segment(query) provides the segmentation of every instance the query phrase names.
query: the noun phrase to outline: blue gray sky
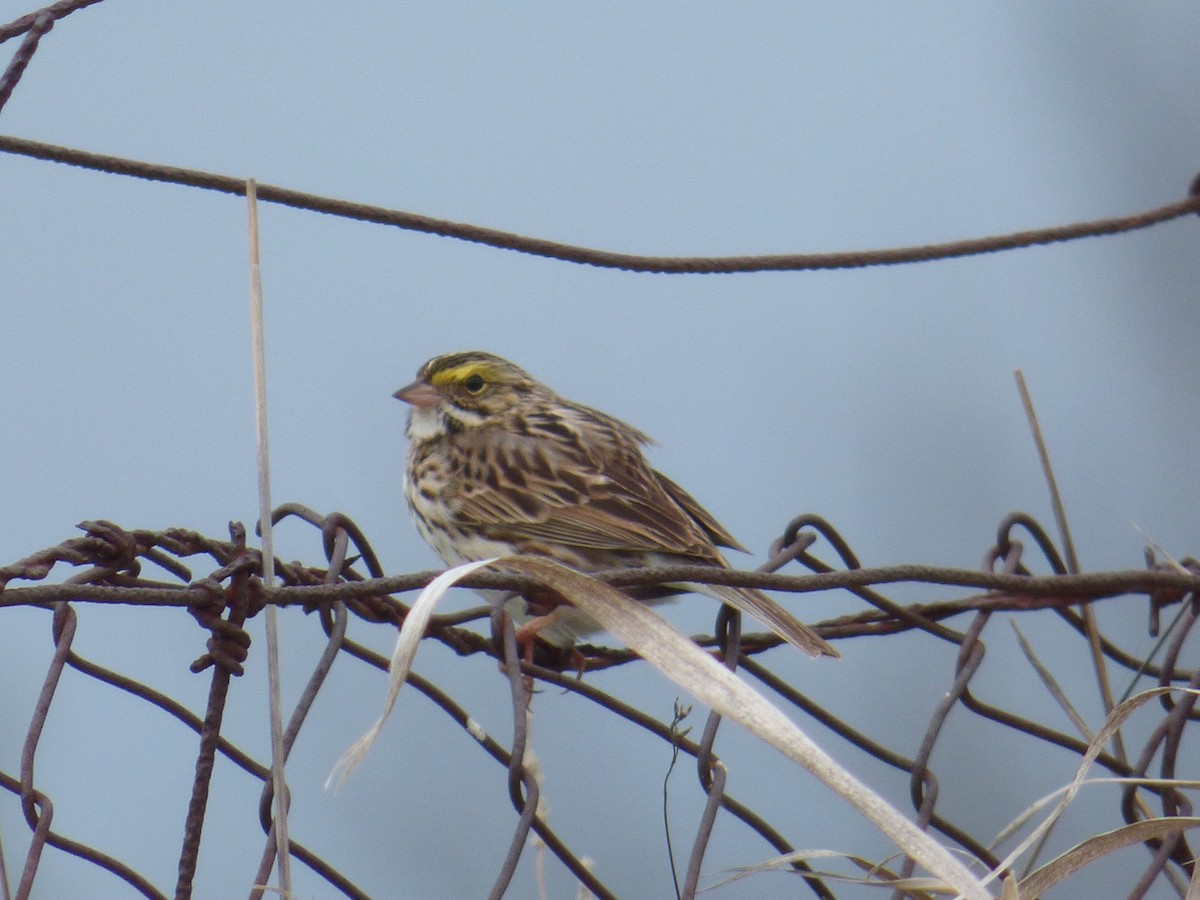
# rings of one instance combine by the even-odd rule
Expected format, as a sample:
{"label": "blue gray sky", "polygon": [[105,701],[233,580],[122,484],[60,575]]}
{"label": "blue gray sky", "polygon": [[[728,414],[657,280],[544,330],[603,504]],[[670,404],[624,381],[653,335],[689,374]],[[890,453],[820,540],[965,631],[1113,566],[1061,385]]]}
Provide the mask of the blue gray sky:
{"label": "blue gray sky", "polygon": [[[194,3],[109,0],[58,23],[0,116],[0,133],[209,171],[605,249],[683,255],[855,250],[944,241],[1135,212],[1181,198],[1200,167],[1200,7],[1187,3],[922,4]],[[1145,533],[1176,557],[1197,553],[1200,446],[1196,222],[1184,219],[1132,234],[960,260],[856,271],[665,277],[596,269],[264,204],[261,214],[274,498],[351,515],[371,538],[390,573],[429,569],[437,563],[410,526],[401,495],[404,409],[390,396],[432,354],[480,347],[512,359],[567,396],[614,413],[657,438],[652,461],[697,496],[762,561],[768,543],[796,513],[819,512],[842,530],[864,562],[978,566],[1004,513],[1020,508],[1050,524],[1048,497],[1011,373],[1023,368],[1037,405],[1085,570],[1140,567]],[[0,443],[0,563],[67,539],[80,519],[108,518],[130,528],[187,527],[221,537],[229,520],[254,521],[256,505],[244,201],[0,154],[6,440]],[[320,788],[337,755],[375,718],[385,689],[382,674],[340,661],[292,757],[293,831],[378,897],[481,896],[492,881],[514,825],[500,769],[417,694],[405,695],[373,756],[336,795]],[[166,891],[172,884],[196,742],[161,715],[69,673],[59,692],[39,758],[38,783],[56,800],[56,826],[131,863]],[[547,690],[536,701],[534,746],[545,770],[550,819],[621,896],[669,895],[659,810],[667,756],[661,745],[573,697]],[[954,649],[917,636],[844,642],[838,665],[768,657],[792,681],[899,751],[911,754],[954,669]],[[985,836],[1073,774],[1075,761],[955,712],[936,759],[946,814]],[[802,846],[884,855],[884,842],[820,786],[729,728],[721,740],[736,790]],[[208,679],[186,673],[205,636],[182,614],[80,607],[79,651],[201,708]],[[46,612],[5,609],[0,637],[0,768],[15,771],[29,711],[52,652]],[[256,784],[220,769],[196,895],[242,894],[257,861]],[[507,740],[507,688],[491,663],[428,646],[416,664]],[[1082,644],[1047,614],[1023,617],[1020,625],[1095,727],[1101,717]],[[981,681],[996,699],[1067,728],[997,621]],[[266,738],[261,622],[248,676],[235,686],[228,733],[263,754]],[[128,887],[51,851],[38,877],[40,896],[130,897]],[[316,621],[283,613],[285,702],[294,698],[319,649]],[[676,690],[649,671],[633,669],[588,678],[668,719]],[[705,867],[713,875],[771,854],[734,822],[720,822]],[[903,805],[907,783],[808,722],[816,740]],[[1135,652],[1148,649],[1144,602],[1104,603],[1099,621]],[[1062,850],[1098,819],[1118,825],[1113,796],[1094,788],[1054,845]],[[17,802],[0,798],[0,834],[11,877],[27,841]],[[687,772],[672,783],[673,825],[687,848],[699,803]],[[296,525],[280,534],[282,557],[318,563],[320,539]],[[698,599],[668,611],[683,629],[711,630],[712,604]],[[857,607],[843,597],[795,599],[804,618],[817,621]],[[778,874],[724,888],[718,897],[791,894]],[[1145,860],[1138,851],[1077,885],[1108,884]],[[357,622],[351,634],[386,650],[392,635]],[[536,895],[530,851],[511,896]],[[572,896],[571,879],[551,863],[549,896]],[[297,866],[298,896],[331,896]],[[4,22],[31,7],[0,1]],[[946,593],[901,588],[907,601]]]}

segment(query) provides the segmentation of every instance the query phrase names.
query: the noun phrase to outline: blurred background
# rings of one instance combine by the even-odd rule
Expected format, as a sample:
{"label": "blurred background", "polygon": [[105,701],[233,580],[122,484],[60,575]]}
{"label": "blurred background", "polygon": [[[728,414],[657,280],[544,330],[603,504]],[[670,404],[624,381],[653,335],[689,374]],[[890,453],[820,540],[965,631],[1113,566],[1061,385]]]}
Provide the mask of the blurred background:
{"label": "blurred background", "polygon": [[[160,3],[112,0],[58,22],[0,116],[0,132],[612,250],[688,256],[856,250],[946,241],[1137,212],[1182,198],[1200,166],[1200,7],[1193,3],[797,4]],[[672,277],[602,270],[265,204],[260,207],[274,499],[348,514],[367,532],[390,574],[437,567],[402,506],[404,408],[390,396],[433,354],[477,347],[508,357],[568,397],[611,412],[658,439],[652,462],[695,495],[754,553],[735,562],[752,569],[793,515],[816,511],[840,528],[863,562],[978,566],[1004,513],[1022,509],[1051,524],[1048,495],[1012,375],[1022,368],[1034,396],[1084,570],[1140,568],[1147,536],[1176,557],[1197,553],[1200,414],[1197,222],[1190,217],[1129,234],[957,260],[852,271]],[[0,442],[0,565],[73,536],[77,521],[103,517],[128,528],[185,527],[224,539],[229,521],[257,518],[244,200],[0,154],[0,263],[4,440]],[[375,897],[483,896],[493,881],[515,822],[502,772],[439,710],[409,691],[372,756],[336,794],[321,787],[338,756],[378,715],[386,677],[339,660],[289,761],[293,831]],[[147,705],[68,672],[60,686],[38,756],[37,785],[55,800],[55,827],[126,861],[166,891],[173,883],[197,739]],[[660,795],[670,749],[578,698],[550,688],[535,699],[534,738],[550,820],[621,897],[671,896]],[[766,657],[789,681],[897,751],[911,755],[954,670],[955,647],[918,634],[842,642],[840,664]],[[942,813],[984,837],[1073,775],[1077,758],[955,714],[934,758]],[[717,744],[736,791],[799,845],[884,857],[888,843],[814,780],[728,726]],[[207,635],[183,612],[80,605],[76,650],[202,710],[209,678],[187,673]],[[255,780],[219,765],[201,855],[196,897],[243,895],[261,852]],[[0,617],[0,769],[12,773],[53,647],[47,611],[8,607]],[[462,659],[430,641],[416,669],[446,688],[501,741],[511,740],[507,687],[489,658]],[[1051,612],[1021,618],[1022,629],[1094,728],[1104,718],[1084,646]],[[1007,629],[994,624],[977,690],[1066,729]],[[233,684],[225,733],[266,760],[265,644],[258,617],[246,676]],[[46,851],[34,896],[128,898],[129,886],[62,853]],[[324,640],[315,621],[292,608],[282,613],[284,704],[293,702]],[[704,862],[709,881],[773,855],[761,840],[723,816]],[[662,718],[679,692],[644,665],[586,677]],[[905,810],[908,781],[797,716],[818,742]],[[1076,877],[1072,896],[1125,894],[1147,855],[1138,847]],[[1118,817],[1115,792],[1092,787],[1069,813],[1053,853]],[[1134,653],[1149,651],[1144,600],[1100,604],[1100,625]],[[691,769],[675,774],[670,804],[677,851],[686,857],[701,801]],[[16,797],[2,794],[0,834],[11,879],[29,838]],[[721,897],[802,896],[799,880],[773,873],[720,889]],[[291,524],[278,535],[280,557],[322,563],[319,534]],[[807,622],[862,608],[843,595],[788,598]],[[682,629],[711,633],[714,604],[697,598],[666,611]],[[351,636],[387,652],[394,631],[353,621]],[[510,896],[537,896],[534,852],[528,851]],[[294,865],[297,896],[332,896],[330,887]],[[573,896],[573,878],[549,861],[549,897]],[[905,602],[955,595],[911,587],[889,592]],[[0,2],[0,21],[33,11],[26,3]]]}

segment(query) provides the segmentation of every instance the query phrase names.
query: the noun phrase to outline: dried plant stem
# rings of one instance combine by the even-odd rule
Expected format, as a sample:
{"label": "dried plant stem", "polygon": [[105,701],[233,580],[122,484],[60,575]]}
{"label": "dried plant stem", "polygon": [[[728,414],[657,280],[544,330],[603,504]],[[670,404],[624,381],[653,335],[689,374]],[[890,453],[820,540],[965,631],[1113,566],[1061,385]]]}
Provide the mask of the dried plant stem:
{"label": "dried plant stem", "polygon": [[[1061,538],[1068,569],[1071,574],[1077,574],[1081,571],[1067,520],[1061,496],[1053,471],[1046,445],[1022,371],[1018,368],[1014,375],[1034,441],[1039,455],[1050,496],[1052,508]],[[1080,604],[1080,612],[1085,624],[1089,646],[1106,715],[1111,713],[1116,704],[1107,672],[1099,631],[1092,606],[1088,604]],[[1113,732],[1114,755],[1124,763],[1127,759],[1120,730]]]}
{"label": "dried plant stem", "polygon": [[[248,216],[251,301],[259,498],[263,561],[263,582],[268,589],[274,586],[274,559],[270,485],[262,290],[260,264],[256,182],[251,179],[246,182]],[[283,896],[291,896],[289,841],[287,823],[288,800],[284,768],[285,756],[282,727],[277,608],[269,607],[265,611],[269,696],[269,710],[272,756],[272,779],[274,794],[274,828],[280,889]]]}

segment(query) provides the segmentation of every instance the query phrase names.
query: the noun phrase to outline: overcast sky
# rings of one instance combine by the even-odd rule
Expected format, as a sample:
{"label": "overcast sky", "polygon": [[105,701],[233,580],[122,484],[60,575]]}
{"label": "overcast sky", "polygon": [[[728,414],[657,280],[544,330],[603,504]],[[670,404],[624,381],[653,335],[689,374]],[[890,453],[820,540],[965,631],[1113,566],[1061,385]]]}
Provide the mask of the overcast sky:
{"label": "overcast sky", "polygon": [[[1195,3],[811,4],[153,2],[109,0],[57,23],[0,117],[1,133],[203,170],[609,250],[682,255],[854,250],[937,242],[1137,212],[1182,198],[1200,167],[1200,8]],[[793,515],[816,511],[840,528],[866,565],[907,562],[976,567],[1011,509],[1052,522],[1047,493],[1011,373],[1024,369],[1044,428],[1084,569],[1139,568],[1147,535],[1176,557],[1198,553],[1200,258],[1194,217],[1130,234],[974,258],[856,271],[667,277],[597,269],[265,204],[261,214],[274,498],[347,514],[363,527],[391,574],[435,567],[402,507],[403,406],[390,397],[432,354],[479,347],[508,357],[567,396],[611,412],[657,438],[652,462],[690,490],[752,551],[751,568]],[[80,520],[105,517],[129,528],[188,527],[221,539],[230,520],[254,521],[257,503],[243,200],[0,154],[0,272],[6,429],[0,447],[0,565],[73,536]],[[379,712],[385,676],[347,659],[336,665],[288,766],[295,798],[293,832],[375,897],[483,896],[494,879],[515,822],[502,772],[442,713],[411,691],[369,760],[336,795],[320,788],[336,758]],[[55,827],[126,861],[170,892],[196,752],[194,735],[145,705],[69,672],[60,687],[38,757],[37,785],[55,800]],[[550,689],[536,698],[534,735],[552,824],[621,897],[670,896],[660,815],[665,746],[578,698]],[[954,647],[913,637],[843,641],[841,663],[806,663],[775,650],[766,660],[857,727],[909,755],[953,676]],[[1076,760],[955,711],[933,763],[943,780],[939,810],[983,838],[1073,774]],[[730,762],[731,786],[798,845],[885,856],[887,843],[813,780],[727,727],[717,750]],[[79,606],[78,651],[202,710],[209,677],[186,672],[206,636],[186,614]],[[219,765],[196,896],[244,896],[260,851],[256,782]],[[46,611],[5,608],[0,631],[0,770],[16,774],[25,728],[53,650]],[[416,663],[502,740],[510,740],[507,687],[487,658],[461,659],[431,642]],[[1066,729],[1000,620],[990,626],[981,693]],[[1049,613],[1022,617],[1021,627],[1095,728],[1103,718],[1081,643]],[[227,733],[266,758],[263,624],[256,620],[248,676],[233,685]],[[35,896],[132,897],[114,877],[48,849]],[[291,609],[282,614],[285,702],[293,701],[320,649],[318,622]],[[677,689],[643,667],[587,679],[667,720]],[[772,855],[762,841],[723,817],[705,862],[709,879]],[[906,810],[907,782],[796,713],[815,739]],[[1100,624],[1134,653],[1149,649],[1144,600],[1103,603]],[[1120,821],[1114,794],[1092,788],[1052,851]],[[672,828],[685,858],[700,802],[690,766],[672,781]],[[11,880],[19,874],[29,836],[16,798],[0,795],[0,837]],[[1137,848],[1075,885],[1128,889],[1147,856]],[[281,557],[321,563],[320,535],[293,524],[281,534]],[[768,874],[721,890],[721,898],[795,894],[798,884]],[[811,622],[860,608],[833,594],[788,600]],[[687,631],[711,631],[713,604],[696,597],[666,612]],[[332,897],[331,888],[295,866],[297,896]],[[386,650],[393,633],[355,621],[352,635]],[[530,850],[510,896],[537,895]],[[550,897],[573,896],[570,876],[549,862]],[[33,8],[4,0],[3,22]]]}

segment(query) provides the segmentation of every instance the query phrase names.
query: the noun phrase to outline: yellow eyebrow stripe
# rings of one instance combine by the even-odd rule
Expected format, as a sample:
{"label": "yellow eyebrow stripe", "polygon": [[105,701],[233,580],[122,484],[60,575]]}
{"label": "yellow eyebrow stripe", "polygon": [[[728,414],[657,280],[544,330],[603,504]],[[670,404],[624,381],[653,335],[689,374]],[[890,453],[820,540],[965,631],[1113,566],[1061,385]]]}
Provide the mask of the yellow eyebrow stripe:
{"label": "yellow eyebrow stripe", "polygon": [[431,377],[431,383],[435,386],[440,387],[456,383],[461,383],[471,376],[477,374],[490,380],[494,373],[494,367],[489,364],[477,362],[465,364],[437,372]]}

